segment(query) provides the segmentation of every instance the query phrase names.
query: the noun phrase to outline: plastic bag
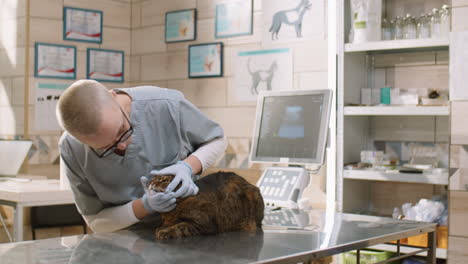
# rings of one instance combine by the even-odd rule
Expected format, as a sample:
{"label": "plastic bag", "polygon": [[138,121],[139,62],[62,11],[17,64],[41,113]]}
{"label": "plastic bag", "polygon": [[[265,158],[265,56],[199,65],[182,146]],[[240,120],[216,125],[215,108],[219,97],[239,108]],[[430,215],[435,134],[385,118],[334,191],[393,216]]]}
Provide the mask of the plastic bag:
{"label": "plastic bag", "polygon": [[351,0],[351,28],[350,32],[349,39],[351,43],[359,43],[371,41],[377,41],[381,40],[381,22],[382,4],[381,0]]}

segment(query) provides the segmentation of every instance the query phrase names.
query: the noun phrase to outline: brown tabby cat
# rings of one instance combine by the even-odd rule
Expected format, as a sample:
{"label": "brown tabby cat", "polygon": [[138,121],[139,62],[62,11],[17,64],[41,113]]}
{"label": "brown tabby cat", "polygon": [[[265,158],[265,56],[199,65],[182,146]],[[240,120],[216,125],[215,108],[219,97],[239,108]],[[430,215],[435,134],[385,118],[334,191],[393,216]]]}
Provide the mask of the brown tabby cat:
{"label": "brown tabby cat", "polygon": [[[264,216],[264,204],[263,199],[258,188],[248,182],[240,176],[234,173],[226,172],[218,172],[206,176],[196,181],[199,191],[197,195],[181,199],[177,199],[177,205],[175,209],[169,212],[161,214],[162,218],[162,225],[156,229],[156,239],[163,240],[174,238],[180,238],[204,234],[215,234],[219,233],[239,230],[253,232],[261,228],[261,224]],[[163,176],[156,176],[149,183],[148,188],[158,192],[164,191],[173,178],[172,174]]]}

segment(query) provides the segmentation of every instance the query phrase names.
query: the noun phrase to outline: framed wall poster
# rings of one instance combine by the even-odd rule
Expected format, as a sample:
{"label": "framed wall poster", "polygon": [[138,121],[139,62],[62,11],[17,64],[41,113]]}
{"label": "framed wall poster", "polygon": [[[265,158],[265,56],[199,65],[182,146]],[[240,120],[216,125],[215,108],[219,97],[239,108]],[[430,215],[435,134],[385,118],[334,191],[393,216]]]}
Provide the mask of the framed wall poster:
{"label": "framed wall poster", "polygon": [[182,10],[167,12],[165,16],[165,39],[166,43],[175,42],[190,41],[196,39],[196,9],[185,9],[187,10]]}
{"label": "framed wall poster", "polygon": [[246,35],[251,35],[253,32],[253,5],[252,0],[235,0],[233,1],[225,1],[220,3],[216,5],[215,33],[215,38],[221,38]]}
{"label": "framed wall poster", "polygon": [[71,46],[43,43],[35,42],[35,58],[34,77],[42,78],[76,79],[76,46]]}
{"label": "framed wall poster", "polygon": [[122,51],[101,49],[91,48],[87,48],[87,79],[93,79],[98,81],[111,82],[117,82],[122,83],[124,80],[124,52]]}
{"label": "framed wall poster", "polygon": [[189,69],[188,67],[189,78],[214,77],[218,77],[223,76],[223,43],[219,42],[214,43],[207,43],[203,44],[189,45],[188,59]]}
{"label": "framed wall poster", "polygon": [[233,82],[232,87],[235,87],[233,93],[235,101],[242,102],[255,102],[259,93],[263,91],[293,90],[293,68],[292,51],[288,48],[280,48],[278,49],[254,50],[240,50],[234,53],[232,68],[235,73],[231,81]]}
{"label": "framed wall poster", "polygon": [[63,39],[66,40],[80,41],[98,43],[102,43],[103,23],[103,13],[102,11],[86,9],[68,7],[64,7],[63,12]]}
{"label": "framed wall poster", "polygon": [[262,18],[263,22],[262,29],[262,44],[271,44],[284,42],[299,41],[315,39],[325,39],[325,15],[324,0],[269,0],[267,5],[263,5],[263,9]]}
{"label": "framed wall poster", "polygon": [[52,130],[57,131],[61,129],[56,118],[55,111],[57,103],[60,97],[64,91],[70,84],[55,83],[37,83],[35,93],[36,100],[35,101],[35,130],[40,131],[50,131]]}

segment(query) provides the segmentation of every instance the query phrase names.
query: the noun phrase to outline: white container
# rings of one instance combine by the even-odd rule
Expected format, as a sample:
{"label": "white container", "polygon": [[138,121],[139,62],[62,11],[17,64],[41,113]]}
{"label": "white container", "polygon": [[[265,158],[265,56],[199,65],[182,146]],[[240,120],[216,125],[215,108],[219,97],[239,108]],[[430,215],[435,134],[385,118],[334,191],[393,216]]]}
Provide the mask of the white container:
{"label": "white container", "polygon": [[381,24],[382,2],[381,0],[351,0],[351,13],[352,25],[350,35],[350,43],[361,43],[373,41],[381,41]]}
{"label": "white container", "polygon": [[370,88],[361,88],[361,104],[364,105],[371,105],[372,103],[372,89]]}

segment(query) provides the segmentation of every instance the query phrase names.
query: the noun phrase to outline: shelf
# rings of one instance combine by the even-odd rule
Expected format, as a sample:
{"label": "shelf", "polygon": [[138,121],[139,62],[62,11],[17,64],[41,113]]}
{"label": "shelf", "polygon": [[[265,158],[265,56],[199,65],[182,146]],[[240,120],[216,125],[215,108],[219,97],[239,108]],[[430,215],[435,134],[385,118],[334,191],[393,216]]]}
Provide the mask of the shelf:
{"label": "shelf", "polygon": [[417,49],[442,48],[448,48],[449,44],[449,39],[412,39],[408,40],[398,40],[380,41],[361,43],[353,44],[351,43],[345,44],[344,49],[345,52],[352,52],[375,51],[385,51],[412,49]]}
{"label": "shelf", "polygon": [[[386,244],[381,244],[373,246],[367,248],[388,251],[392,252],[396,252],[397,251],[397,247],[396,245]],[[436,258],[442,259],[446,259],[447,257],[447,249],[440,248],[436,248]],[[415,251],[419,249],[420,248],[414,247],[401,245],[400,248],[400,252],[403,253],[410,253]],[[418,256],[427,256],[427,252],[423,252],[418,254],[416,255]]]}
{"label": "shelf", "polygon": [[348,106],[344,108],[344,115],[370,116],[449,116],[449,106]]}
{"label": "shelf", "polygon": [[448,174],[438,175],[430,175],[407,173],[396,173],[368,170],[344,170],[343,178],[348,179],[365,180],[378,181],[388,181],[397,182],[418,183],[429,184],[444,185],[448,185],[448,181],[449,177]]}

